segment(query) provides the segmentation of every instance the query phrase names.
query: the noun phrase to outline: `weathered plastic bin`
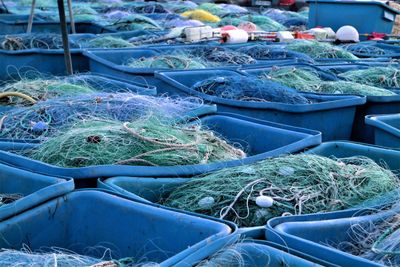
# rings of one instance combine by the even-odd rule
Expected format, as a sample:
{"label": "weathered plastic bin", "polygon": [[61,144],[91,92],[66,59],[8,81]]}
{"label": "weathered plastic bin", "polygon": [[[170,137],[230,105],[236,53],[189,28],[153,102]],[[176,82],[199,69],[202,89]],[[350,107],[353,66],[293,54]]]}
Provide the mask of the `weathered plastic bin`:
{"label": "weathered plastic bin", "polygon": [[400,113],[396,114],[384,115],[369,115],[365,117],[365,123],[370,126],[374,128],[374,136],[375,144],[381,146],[396,148],[400,149]]}
{"label": "weathered plastic bin", "polygon": [[3,164],[0,164],[0,194],[18,194],[22,197],[8,204],[0,205],[0,222],[10,217],[32,208],[48,200],[62,195],[68,193],[74,189],[74,184],[71,178],[60,178],[48,176],[30,172]]}
{"label": "weathered plastic bin", "polygon": [[[98,190],[84,190],[70,193],[37,206],[32,209],[0,223],[0,231],[2,235],[0,242],[0,247],[7,249],[21,249],[24,244],[29,246],[32,251],[54,247],[66,249],[79,254],[100,258],[105,255],[109,255],[115,259],[133,257],[140,262],[150,262],[161,263],[161,266],[170,266],[183,259],[195,251],[235,232],[237,228],[234,224],[204,216],[197,216],[187,213],[130,200],[121,196]],[[109,249],[109,253],[104,254],[105,249]]]}
{"label": "weathered plastic bin", "polygon": [[159,72],[156,73],[156,78],[161,79],[175,88],[171,93],[183,95],[190,95],[200,97],[210,103],[217,104],[217,108],[219,112],[224,112],[235,113],[250,117],[276,122],[317,130],[322,132],[324,141],[331,140],[349,140],[353,124],[356,107],[365,104],[366,98],[361,96],[339,95],[331,95],[307,93],[302,93],[302,95],[317,102],[310,104],[301,104],[297,105],[271,102],[249,102],[226,99],[220,97],[212,96],[197,91],[190,88],[197,82],[215,76],[239,76],[244,74],[231,70],[190,70],[183,72],[179,71]]}
{"label": "weathered plastic bin", "polygon": [[[308,24],[308,28],[313,28],[319,26],[330,27],[336,32],[341,26],[350,25],[356,28],[359,33],[365,34],[374,32],[387,33],[391,33],[395,18],[398,13],[400,12],[390,7],[381,1],[365,1],[343,0],[308,0],[310,8]],[[334,10],[338,11],[333,16],[332,11]]]}
{"label": "weathered plastic bin", "polygon": [[[29,15],[5,14],[0,14],[0,34],[11,34],[26,33],[28,24]],[[35,19],[32,26],[32,32],[49,33],[60,33],[60,23],[56,21],[46,21],[42,19]],[[76,32],[79,33],[100,33],[105,32],[104,27],[90,22],[80,22],[75,22]],[[68,26],[68,30],[71,31],[69,23]]]}
{"label": "weathered plastic bin", "polygon": [[0,152],[0,160],[13,166],[39,173],[43,173],[53,175],[73,177],[78,180],[92,180],[94,185],[98,177],[130,176],[153,177],[168,177],[175,176],[186,177],[198,174],[238,165],[247,164],[270,157],[276,156],[287,153],[292,153],[317,145],[321,143],[321,133],[316,131],[289,126],[258,120],[248,121],[236,118],[226,115],[211,115],[201,118],[202,125],[213,131],[227,140],[241,145],[243,149],[247,152],[247,157],[241,160],[237,160],[200,165],[174,166],[157,167],[147,166],[109,165],[97,166],[93,166],[78,168],[67,168],[57,167],[9,152],[4,150],[23,150],[38,146],[38,144],[4,142],[0,142],[0,149],[5,149]]}
{"label": "weathered plastic bin", "polygon": [[[239,229],[236,241],[230,236],[231,242],[228,243],[217,252],[224,261],[223,261],[226,266],[242,266],[251,267],[278,266],[335,266],[333,265],[287,247],[265,240],[265,227],[255,227],[253,228],[245,228]],[[190,264],[201,261],[206,262],[213,267],[213,261],[211,259],[216,256],[211,249],[207,246],[198,250],[177,264],[177,266],[191,266]],[[224,249],[230,249],[225,255],[224,253]],[[230,253],[233,249],[236,253],[234,255]]]}
{"label": "weathered plastic bin", "polygon": [[372,223],[378,223],[395,215],[400,211],[399,206],[394,211],[388,211],[378,214],[374,214],[377,210],[374,208],[353,209],[339,212],[334,212],[322,214],[317,214],[281,217],[274,218],[268,221],[267,225],[266,238],[280,244],[285,245],[302,252],[340,266],[382,266],[381,264],[338,250],[331,245],[343,242],[354,242],[354,233],[351,232],[352,227],[363,225],[366,227]]}

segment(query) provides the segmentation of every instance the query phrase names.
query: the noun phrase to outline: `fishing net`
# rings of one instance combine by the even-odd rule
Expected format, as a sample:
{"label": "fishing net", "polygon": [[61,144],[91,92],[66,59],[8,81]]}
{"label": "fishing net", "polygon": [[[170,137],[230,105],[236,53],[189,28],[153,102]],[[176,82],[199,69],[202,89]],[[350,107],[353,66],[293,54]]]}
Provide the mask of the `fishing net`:
{"label": "fishing net", "polygon": [[204,23],[200,21],[196,20],[191,20],[176,18],[178,19],[173,19],[165,22],[164,25],[164,27],[170,29],[168,28],[185,27],[195,27],[204,26]]}
{"label": "fishing net", "polygon": [[11,203],[23,197],[23,195],[19,194],[8,194],[0,193],[0,207]]}
{"label": "fishing net", "polygon": [[105,12],[104,15],[105,18],[110,20],[114,20],[114,21],[122,19],[123,17],[130,16],[131,14],[130,12],[117,10],[113,10],[111,11]]}
{"label": "fishing net", "polygon": [[198,20],[203,22],[207,22],[216,23],[220,21],[220,18],[204,10],[198,9],[195,10],[187,11],[181,14],[181,16],[186,17],[189,19]]}
{"label": "fishing net", "polygon": [[131,10],[131,12],[136,13],[143,13],[147,14],[160,13],[169,13],[169,12],[162,4],[158,3],[146,3],[136,6],[134,6]]}
{"label": "fishing net", "polygon": [[[45,33],[47,34],[34,33],[36,34],[28,34],[8,35],[4,35],[0,36],[0,50],[6,50],[13,51],[29,49],[62,49],[63,47],[61,36],[58,34]],[[79,48],[72,42],[70,42],[70,48]]]}
{"label": "fishing net", "polygon": [[56,136],[45,141],[38,148],[23,154],[34,159],[61,167],[82,167],[86,166],[115,164],[120,165],[163,166],[190,165],[195,164],[205,164],[222,161],[240,159],[245,157],[245,153],[241,150],[234,147],[215,135],[212,131],[207,130],[199,124],[172,124],[161,120],[156,116],[147,116],[131,122],[123,123],[115,120],[93,119],[84,120],[62,130]]}
{"label": "fishing net", "polygon": [[110,36],[101,36],[99,37],[91,38],[87,40],[79,41],[77,42],[82,46],[80,47],[91,48],[131,48],[136,46],[130,43],[130,42],[123,39]]}
{"label": "fishing net", "polygon": [[82,95],[74,97],[58,98],[38,103],[32,107],[14,109],[4,114],[0,121],[0,137],[10,139],[36,139],[43,140],[57,132],[64,125],[73,123],[80,120],[87,119],[97,116],[98,117],[122,121],[131,121],[154,114],[169,121],[185,120],[197,115],[201,110],[204,105],[200,99],[192,98],[173,99],[165,97],[156,97],[124,93],[115,94],[101,93],[103,94]]}
{"label": "fishing net", "polygon": [[248,12],[247,8],[234,4],[220,4],[220,7],[228,13],[232,14],[249,13],[249,10]]}
{"label": "fishing net", "polygon": [[274,67],[270,71],[260,74],[258,78],[274,81],[303,92],[323,93],[330,94],[350,94],[370,96],[393,96],[397,94],[392,91],[380,88],[347,81],[325,81],[316,70],[309,68],[281,67],[283,68]]}
{"label": "fishing net", "polygon": [[119,31],[145,30],[161,30],[162,28],[157,22],[145,16],[144,16],[137,14],[130,14],[132,15],[125,16],[119,19],[110,22],[107,26],[107,28],[112,29]]}
{"label": "fishing net", "polygon": [[81,5],[77,5],[79,6],[73,7],[73,13],[75,22],[76,21],[96,21],[99,19],[98,12],[92,8],[88,6]]}
{"label": "fishing net", "polygon": [[286,27],[279,23],[271,19],[266,16],[258,15],[246,15],[239,18],[253,23],[257,25],[261,30],[266,31],[282,31],[286,30]]}
{"label": "fishing net", "polygon": [[329,44],[316,41],[303,40],[301,41],[296,41],[291,43],[286,46],[287,49],[306,54],[310,56],[315,59],[333,58],[337,58],[354,60],[359,59],[351,53],[345,50],[340,47]]}
{"label": "fishing net", "polygon": [[141,263],[133,258],[111,259],[110,252],[107,248],[102,258],[97,258],[78,254],[72,251],[65,249],[53,247],[46,249],[41,249],[37,251],[32,251],[27,245],[23,245],[22,250],[6,249],[0,249],[0,265],[4,267],[26,266],[33,267],[53,266],[68,267],[142,267],[140,266],[153,267],[158,266],[158,263],[146,262]]}
{"label": "fishing net", "polygon": [[219,66],[224,64],[233,65],[245,65],[252,64],[256,63],[256,60],[247,54],[236,51],[226,48],[214,46],[200,46],[197,47],[185,49],[188,53],[197,58],[203,58],[209,66]]}
{"label": "fishing net", "polygon": [[373,161],[364,157],[355,157],[338,159],[312,155],[298,154],[264,160],[251,165],[243,166],[225,169],[194,178],[175,189],[166,199],[162,199],[160,203],[167,206],[217,217],[235,222],[241,227],[264,225],[268,219],[279,216],[316,213],[346,209],[395,189],[399,186],[398,178],[390,171],[383,168]]}
{"label": "fishing net", "polygon": [[212,3],[203,3],[198,6],[198,9],[204,10],[212,14],[220,17],[225,15],[228,12],[220,6],[220,5]]}
{"label": "fishing net", "polygon": [[258,45],[245,46],[237,50],[238,52],[246,54],[257,60],[280,59],[286,59],[291,58],[300,59],[307,62],[314,62],[312,58],[311,58],[305,54],[287,50],[282,48],[273,47],[266,45],[256,44]]}
{"label": "fishing net", "polygon": [[385,207],[380,210],[375,210],[369,214],[379,216],[379,218],[372,220],[351,223],[350,227],[347,231],[349,237],[349,241],[339,242],[333,242],[332,240],[328,240],[325,244],[356,256],[364,258],[386,266],[399,266],[400,262],[400,230],[400,218],[398,208],[399,208],[397,203],[389,207]]}
{"label": "fishing net", "polygon": [[217,26],[222,27],[228,25],[236,26],[237,27],[241,24],[247,21],[244,20],[239,18],[231,17],[224,17],[218,22]]}
{"label": "fishing net", "polygon": [[1,104],[10,105],[21,105],[34,104],[39,101],[62,96],[70,96],[83,94],[94,93],[96,90],[82,81],[81,84],[78,79],[75,83],[72,79],[64,78],[43,79],[39,78],[40,79],[24,79],[6,84],[0,87],[0,96]]}
{"label": "fishing net", "polygon": [[400,72],[397,68],[389,67],[371,67],[367,69],[352,70],[339,74],[338,76],[345,79],[345,80],[359,83],[377,87],[392,88],[392,89],[400,87],[400,75],[399,77]]}
{"label": "fishing net", "polygon": [[350,44],[342,45],[341,47],[347,51],[348,51],[358,56],[367,56],[365,57],[374,56],[382,56],[386,55],[386,51],[374,45],[370,44],[356,43],[358,44]]}
{"label": "fishing net", "polygon": [[200,59],[192,58],[191,56],[180,53],[182,54],[160,55],[150,57],[132,58],[127,61],[126,66],[133,68],[150,68],[173,69],[200,69],[205,68],[205,66]]}
{"label": "fishing net", "polygon": [[231,77],[213,77],[196,83],[190,88],[192,89],[208,95],[215,96],[227,99],[242,101],[265,102],[275,102],[291,104],[308,104],[312,102],[294,90],[285,86],[283,86],[274,82],[261,80],[253,77],[241,76],[233,76]]}

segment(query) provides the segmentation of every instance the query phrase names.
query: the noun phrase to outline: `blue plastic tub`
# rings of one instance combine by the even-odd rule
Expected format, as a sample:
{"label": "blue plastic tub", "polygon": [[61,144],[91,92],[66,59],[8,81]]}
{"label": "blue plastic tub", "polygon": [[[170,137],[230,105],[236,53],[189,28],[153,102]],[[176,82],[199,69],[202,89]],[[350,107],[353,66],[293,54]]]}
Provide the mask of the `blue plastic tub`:
{"label": "blue plastic tub", "polygon": [[[321,134],[315,131],[304,129],[262,121],[252,122],[224,115],[212,115],[201,118],[202,125],[204,125],[229,141],[241,145],[249,156],[241,160],[237,160],[201,165],[175,166],[161,167],[114,165],[94,166],[79,168],[63,168],[50,165],[5,151],[0,151],[0,162],[4,162],[22,169],[30,170],[37,173],[42,173],[60,176],[68,176],[77,179],[92,178],[94,182],[98,177],[129,176],[154,177],[167,177],[176,176],[185,177],[216,170],[226,167],[236,166],[250,163],[270,157],[277,156],[286,153],[291,153],[302,150],[306,148],[320,144],[321,140]],[[9,149],[18,150],[36,146],[39,144],[14,143],[4,142],[0,144],[0,149],[11,150]]]}
{"label": "blue plastic tub", "polygon": [[109,249],[111,257],[117,259],[134,256],[137,261],[161,263],[161,266],[171,266],[201,248],[235,232],[236,226],[230,223],[204,216],[195,216],[191,214],[133,201],[120,196],[97,190],[85,190],[73,192],[58,198],[49,201],[10,219],[0,223],[0,231],[2,235],[0,242],[0,247],[8,249],[21,249],[24,244],[29,246],[32,251],[52,247],[63,248],[79,254],[100,258],[104,255],[105,249]]}
{"label": "blue plastic tub", "polygon": [[[330,27],[336,32],[341,26],[350,25],[356,28],[360,34],[365,34],[374,32],[387,33],[391,33],[395,18],[399,12],[380,1],[365,1],[343,0],[308,0],[310,8],[308,24],[308,28],[313,28],[319,26]],[[333,15],[331,10],[341,10]]]}
{"label": "blue plastic tub", "polygon": [[[28,24],[29,15],[4,14],[0,14],[0,34],[11,34],[26,33]],[[56,21],[47,21],[40,19],[34,19],[34,22],[32,26],[32,32],[49,33],[60,33],[60,23]],[[100,33],[105,32],[104,27],[90,22],[75,22],[76,33]],[[69,24],[68,25],[69,32],[71,30]]]}
{"label": "blue plastic tub", "polygon": [[[27,49],[29,50],[12,51],[0,50],[0,79],[4,80],[23,75],[27,72],[39,72],[44,74],[61,75],[66,75],[66,70],[63,50]],[[82,72],[89,71],[89,62],[87,58],[82,55],[81,49],[71,49],[71,53],[73,68],[74,72]]]}
{"label": "blue plastic tub", "polygon": [[200,97],[211,103],[216,104],[219,112],[224,112],[235,113],[255,118],[321,131],[323,135],[323,140],[347,140],[350,138],[356,107],[365,103],[366,97],[343,95],[328,95],[307,93],[303,93],[303,95],[316,101],[317,103],[302,105],[294,105],[282,103],[264,102],[248,102],[226,99],[205,94],[191,89],[196,82],[202,80],[218,75],[223,76],[232,76],[243,75],[242,73],[231,70],[190,70],[183,72],[179,71],[159,72],[156,73],[156,78],[160,79],[174,87],[174,91],[169,92],[184,95],[190,95]]}
{"label": "blue plastic tub", "polygon": [[18,214],[24,211],[32,208],[50,199],[66,194],[74,189],[74,184],[71,178],[59,178],[37,174],[12,167],[4,164],[0,164],[0,194],[18,194],[22,197],[15,201],[5,205],[0,205],[0,221],[1,221]]}
{"label": "blue plastic tub", "polygon": [[396,148],[400,149],[400,113],[396,114],[384,115],[369,115],[365,117],[365,123],[370,126],[374,128],[374,136],[375,144],[381,146]]}
{"label": "blue plastic tub", "polygon": [[[318,259],[281,245],[265,240],[265,227],[256,227],[252,228],[247,228],[239,229],[238,237],[234,241],[232,236],[230,241],[216,253],[223,255],[224,250],[228,248],[236,251],[240,256],[242,261],[236,257],[239,255],[225,254],[224,257],[224,264],[227,266],[241,266],[252,267],[257,266],[261,267],[268,266],[334,266],[333,265]],[[177,266],[191,266],[192,262],[206,261],[216,256],[209,248],[209,245],[198,250],[177,264]],[[212,266],[212,261],[208,263]]]}
{"label": "blue plastic tub", "polygon": [[[322,214],[316,214],[295,216],[279,217],[270,220],[267,224],[267,229],[266,236],[268,239],[316,257],[328,262],[342,266],[383,266],[379,264],[339,250],[328,244],[336,244],[342,242],[354,242],[354,234],[351,233],[351,228],[357,225],[368,225],[372,223],[377,223],[396,214],[390,211],[380,214],[370,214],[377,211],[374,209],[362,208],[364,209],[355,209],[339,212],[334,212]],[[400,212],[398,206],[396,213]]]}

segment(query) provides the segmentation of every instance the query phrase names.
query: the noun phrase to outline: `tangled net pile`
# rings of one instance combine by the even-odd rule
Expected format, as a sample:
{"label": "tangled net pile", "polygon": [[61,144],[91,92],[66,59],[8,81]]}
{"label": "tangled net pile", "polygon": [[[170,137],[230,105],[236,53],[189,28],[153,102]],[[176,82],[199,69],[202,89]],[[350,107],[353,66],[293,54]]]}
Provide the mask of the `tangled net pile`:
{"label": "tangled net pile", "polygon": [[282,31],[286,30],[286,27],[270,18],[265,16],[259,15],[246,15],[239,18],[245,21],[251,22],[258,26],[261,30],[266,31]]}
{"label": "tangled net pile", "polygon": [[90,40],[81,41],[79,42],[81,47],[90,48],[131,48],[136,46],[131,43],[121,38],[118,38],[110,36],[100,36],[102,37],[97,37],[89,39]]}
{"label": "tangled net pile", "polygon": [[6,205],[11,203],[23,197],[21,194],[8,194],[0,193],[0,207],[4,205]]}
{"label": "tangled net pile", "polygon": [[366,44],[360,43],[358,44],[350,44],[342,45],[341,47],[347,51],[351,52],[357,56],[363,56],[367,57],[372,56],[382,56],[386,55],[386,51],[372,44]]}
{"label": "tangled net pile", "polygon": [[173,69],[201,69],[206,67],[200,60],[192,57],[183,53],[178,54],[176,53],[169,55],[159,55],[150,57],[132,58],[127,61],[126,66],[134,68],[152,68]]}
{"label": "tangled net pile", "polygon": [[358,58],[351,53],[337,46],[334,46],[330,44],[316,41],[303,40],[301,41],[296,41],[291,43],[286,46],[287,49],[306,54],[310,56],[315,59],[330,59],[334,58],[341,59],[357,60]]}
{"label": "tangled net pile", "polygon": [[[0,49],[3,50],[14,51],[30,49],[62,49],[63,47],[61,35],[48,33],[44,34],[36,33],[32,34],[4,35],[0,36]],[[70,48],[77,48],[79,47],[72,42],[70,42]]]}
{"label": "tangled net pile", "polygon": [[81,255],[69,250],[60,248],[52,247],[46,250],[42,249],[37,251],[32,251],[28,246],[24,245],[21,250],[5,249],[0,249],[0,264],[4,267],[26,266],[33,267],[51,266],[72,267],[120,267],[124,266],[128,267],[139,267],[150,266],[154,267],[158,265],[157,263],[148,262],[146,263],[141,263],[132,258],[124,258],[117,260],[113,259],[107,260],[112,257],[108,255],[110,252],[107,248],[102,258],[97,258],[85,255]]}
{"label": "tangled net pile", "polygon": [[119,121],[93,118],[79,122],[58,132],[57,136],[50,138],[35,149],[24,154],[34,159],[61,167],[82,167],[86,166],[115,164],[120,165],[165,166],[204,164],[221,161],[240,159],[246,156],[242,150],[233,147],[218,137],[211,131],[204,129],[200,125],[188,124],[173,124],[163,121],[156,116],[148,116],[129,122],[123,123]]}
{"label": "tangled net pile", "polygon": [[389,88],[393,89],[400,88],[400,70],[396,68],[392,67],[371,67],[367,69],[352,70],[342,73],[338,75],[340,77],[345,79],[345,80],[359,83],[377,87]]}
{"label": "tangled net pile", "polygon": [[97,90],[86,84],[75,83],[72,81],[68,81],[68,78],[62,78],[44,79],[38,78],[40,79],[24,79],[10,83],[7,83],[0,88],[0,98],[3,104],[12,105],[25,105],[26,103],[33,104],[37,101],[41,101],[52,98],[63,96],[74,96],[82,94],[94,93]]}
{"label": "tangled net pile", "polygon": [[[196,212],[233,221],[242,227],[247,227],[265,224],[268,219],[278,216],[293,214],[306,214],[333,211],[348,208],[395,189],[399,186],[398,178],[390,171],[383,168],[370,159],[362,157],[355,157],[339,159],[333,159],[315,155],[298,154],[264,160],[254,164],[225,169],[194,178],[175,189],[167,198],[159,202],[164,205],[189,211]],[[268,207],[259,207],[255,201],[258,196],[267,196],[273,199],[272,206]]]}
{"label": "tangled net pile", "polygon": [[155,21],[145,16],[144,16],[137,14],[131,14],[123,17],[110,22],[107,26],[107,28],[112,29],[118,31],[123,31],[144,30],[162,30],[162,27]]}
{"label": "tangled net pile", "polygon": [[58,131],[64,125],[85,119],[89,119],[95,116],[110,119],[122,121],[131,121],[150,114],[156,114],[162,116],[167,121],[177,120],[184,121],[191,118],[191,113],[195,116],[201,115],[201,110],[204,106],[202,100],[195,98],[179,98],[156,97],[140,95],[128,93],[110,94],[106,93],[98,93],[72,97],[58,98],[38,103],[30,107],[14,109],[4,114],[0,121],[0,138],[15,139],[35,139],[44,140]]}
{"label": "tangled net pile", "polygon": [[294,58],[303,60],[307,62],[314,62],[314,60],[305,54],[287,50],[282,48],[272,47],[267,45],[263,45],[257,44],[258,45],[245,46],[238,49],[237,52],[243,53],[248,55],[255,59],[259,60],[276,59],[281,59]]}
{"label": "tangled net pile", "polygon": [[335,80],[337,81],[327,81],[323,79],[317,71],[309,68],[282,67],[282,68],[274,67],[270,71],[262,73],[258,78],[274,81],[303,92],[323,93],[330,94],[351,94],[369,96],[394,96],[398,94],[391,91],[377,87],[361,84],[355,82]]}
{"label": "tangled net pile", "polygon": [[253,77],[241,76],[234,76],[230,77],[214,77],[201,81],[195,83],[191,88],[192,89],[208,95],[215,96],[227,99],[242,101],[265,102],[275,102],[291,104],[310,104],[311,101],[292,89],[274,82],[257,79]]}
{"label": "tangled net pile", "polygon": [[202,47],[197,47],[185,49],[185,51],[193,57],[197,58],[201,58],[210,66],[218,66],[226,64],[231,65],[245,65],[252,64],[256,63],[256,60],[247,54],[232,50],[227,48],[214,46],[200,46]]}
{"label": "tangled net pile", "polygon": [[348,231],[349,241],[330,244],[329,239],[327,245],[332,246],[340,250],[375,262],[387,266],[399,266],[400,262],[400,223],[399,208],[398,204],[394,204],[388,211],[387,207],[381,210],[377,210],[371,215],[380,215],[379,219],[369,220],[368,222],[352,223]]}

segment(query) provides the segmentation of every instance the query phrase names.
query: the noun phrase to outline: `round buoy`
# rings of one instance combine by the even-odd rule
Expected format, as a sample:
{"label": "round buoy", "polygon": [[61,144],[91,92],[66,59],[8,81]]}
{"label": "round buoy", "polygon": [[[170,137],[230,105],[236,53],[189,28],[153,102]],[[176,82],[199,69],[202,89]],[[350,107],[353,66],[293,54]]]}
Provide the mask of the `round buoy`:
{"label": "round buoy", "polygon": [[261,195],[256,198],[256,205],[262,208],[268,208],[272,206],[274,202],[273,198],[268,196]]}

